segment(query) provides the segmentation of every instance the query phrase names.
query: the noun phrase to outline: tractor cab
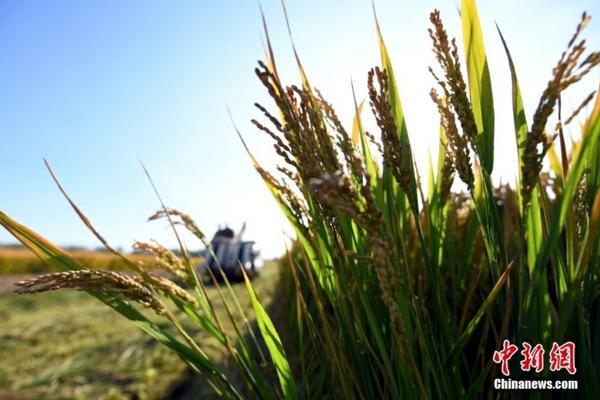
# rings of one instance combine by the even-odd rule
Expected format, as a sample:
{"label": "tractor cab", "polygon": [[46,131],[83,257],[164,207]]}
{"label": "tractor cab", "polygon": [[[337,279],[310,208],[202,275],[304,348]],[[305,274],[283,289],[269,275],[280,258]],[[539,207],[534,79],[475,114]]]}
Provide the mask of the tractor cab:
{"label": "tractor cab", "polygon": [[245,224],[237,236],[231,228],[227,227],[217,230],[210,243],[212,248],[202,251],[203,264],[200,265],[200,269],[206,272],[211,271],[217,279],[221,277],[220,269],[224,272],[228,279],[233,280],[243,280],[241,268],[244,268],[247,275],[251,278],[255,276],[262,267],[263,263],[259,256],[260,252],[255,247],[255,241],[250,241],[242,240],[242,236],[245,230]]}

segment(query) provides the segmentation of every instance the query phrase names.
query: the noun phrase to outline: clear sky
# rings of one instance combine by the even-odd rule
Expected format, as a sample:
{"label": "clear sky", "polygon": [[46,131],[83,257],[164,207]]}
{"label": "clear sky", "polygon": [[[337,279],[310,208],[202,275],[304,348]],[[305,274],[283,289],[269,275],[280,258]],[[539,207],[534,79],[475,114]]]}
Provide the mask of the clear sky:
{"label": "clear sky", "polygon": [[[274,160],[269,141],[248,122],[257,114],[252,105],[256,100],[271,106],[253,72],[256,60],[263,57],[260,15],[257,1],[0,1],[0,209],[61,245],[98,245],[58,193],[42,163],[43,156],[49,160],[71,195],[106,237],[117,246],[129,247],[134,239],[156,238],[170,246],[175,243],[164,223],[147,223],[145,218],[159,207],[137,159],[146,163],[167,204],[190,213],[210,235],[222,223],[237,229],[245,220],[248,224],[246,237],[257,240],[267,256],[276,255],[283,247],[286,225],[243,150],[228,118],[227,105],[258,158],[269,164]],[[555,63],[585,9],[594,17],[586,33],[591,49],[600,48],[600,3],[596,0],[513,0],[497,1],[481,0],[478,5],[483,26],[496,103],[496,179],[511,180],[516,170],[508,66],[493,22],[497,22],[509,43],[521,82],[528,115],[532,113]],[[353,108],[350,85],[353,78],[360,99],[366,95],[366,71],[379,61],[370,1],[287,1],[296,46],[313,85],[338,107],[345,122],[350,126]],[[381,25],[395,67],[410,135],[422,170],[428,147],[437,148],[438,118],[427,94],[433,83],[426,67],[433,63],[427,31],[429,11],[439,8],[451,36],[461,35],[456,1],[378,1],[376,5]],[[280,69],[285,79],[298,82],[279,0],[262,0]],[[597,72],[564,102],[567,110],[577,105],[577,101],[599,85]],[[0,230],[0,243],[12,242],[10,235]],[[198,246],[188,238],[190,247]]]}

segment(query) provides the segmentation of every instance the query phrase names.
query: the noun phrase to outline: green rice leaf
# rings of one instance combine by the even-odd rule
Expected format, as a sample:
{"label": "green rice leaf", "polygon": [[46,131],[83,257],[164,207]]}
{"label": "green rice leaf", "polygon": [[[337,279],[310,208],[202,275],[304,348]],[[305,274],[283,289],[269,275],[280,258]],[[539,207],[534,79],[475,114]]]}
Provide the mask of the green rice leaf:
{"label": "green rice leaf", "polygon": [[525,301],[526,310],[532,307],[532,301],[537,283],[544,279],[545,267],[551,255],[555,251],[562,230],[566,224],[567,215],[573,204],[576,189],[582,175],[588,164],[592,151],[597,150],[600,140],[600,114],[594,113],[585,125],[580,145],[576,148],[565,183],[562,197],[560,201],[558,214],[549,228],[548,237],[544,242],[536,261],[535,274],[532,278],[533,284],[529,287]]}
{"label": "green rice leaf", "polygon": [[463,38],[468,75],[470,96],[473,112],[479,133],[479,145],[481,152],[480,157],[483,168],[491,175],[494,159],[494,110],[492,89],[489,69],[484,47],[484,42],[475,0],[461,0],[461,14],[463,34]]}
{"label": "green rice leaf", "polygon": [[379,174],[376,162],[373,158],[369,145],[365,130],[363,129],[361,115],[364,104],[364,100],[359,103],[357,103],[356,97],[353,84],[351,84],[355,111],[355,115],[353,120],[352,141],[356,147],[360,143],[363,158],[368,172],[371,178],[371,185],[376,186]]}
{"label": "green rice leaf", "polygon": [[[507,44],[498,26],[496,26],[508,60],[511,76],[512,100],[513,119],[518,155],[518,172],[517,177],[520,177],[522,165],[522,153],[528,130],[526,117],[519,84],[513,60]],[[519,186],[519,178],[517,178],[517,194],[519,197],[519,204],[522,209]]]}
{"label": "green rice leaf", "polygon": [[275,367],[282,391],[284,399],[299,399],[298,392],[292,372],[279,336],[268,314],[258,299],[243,267],[241,269],[244,275],[245,282],[256,317],[257,323]]}
{"label": "green rice leaf", "polygon": [[411,146],[401,102],[393,68],[381,31],[377,17],[375,14],[375,20],[382,66],[388,74],[389,88],[389,97],[402,149],[402,161],[405,165],[406,171],[409,171],[411,184],[410,183],[411,190],[407,195],[409,199],[413,213],[418,214],[417,206],[418,202],[417,195],[416,181]]}
{"label": "green rice leaf", "polygon": [[[587,202],[590,207],[594,202],[594,195],[600,186],[600,142],[596,142],[596,148],[590,152],[590,157],[588,161],[588,165],[589,175],[587,180],[588,190]],[[600,86],[598,92],[597,90],[596,98],[592,112],[584,128],[585,133],[590,131],[590,124],[594,121],[598,121],[600,114]]]}
{"label": "green rice leaf", "polygon": [[481,319],[484,315],[492,306],[496,298],[507,281],[515,262],[511,262],[507,267],[494,286],[475,315],[471,320],[458,340],[454,345],[449,355],[445,361],[445,365],[452,365],[459,356],[461,351],[465,347]]}

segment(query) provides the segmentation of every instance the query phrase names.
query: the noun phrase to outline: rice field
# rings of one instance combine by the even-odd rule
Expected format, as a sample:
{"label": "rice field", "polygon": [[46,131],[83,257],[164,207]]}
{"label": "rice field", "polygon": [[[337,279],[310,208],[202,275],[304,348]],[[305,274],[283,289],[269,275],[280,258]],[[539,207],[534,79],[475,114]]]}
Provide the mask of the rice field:
{"label": "rice field", "polygon": [[[200,394],[205,398],[213,398],[213,393],[188,371],[177,355],[164,348],[140,331],[126,319],[116,314],[96,299],[83,292],[73,291],[58,292],[27,296],[12,294],[16,286],[0,285],[0,361],[0,399],[159,399],[166,398],[195,399]],[[268,263],[262,274],[253,281],[257,291],[264,299],[268,306],[273,301],[279,278],[279,269],[276,263]],[[210,337],[198,333],[197,338],[217,362],[227,369],[227,356]],[[249,306],[243,287],[238,285],[234,288],[244,306]],[[209,297],[217,300],[216,289],[208,287]],[[225,309],[218,309],[218,313],[225,314]],[[9,278],[0,276],[0,282]]]}
{"label": "rice field", "polygon": [[[10,275],[55,272],[58,271],[50,265],[42,261],[27,249],[20,247],[0,247],[0,276],[6,276]],[[120,259],[112,254],[105,251],[93,251],[82,249],[70,250],[70,253],[73,257],[91,268],[100,268],[110,270],[125,270],[127,267]],[[152,258],[146,255],[139,254],[133,257],[138,261],[142,261],[151,262]]]}

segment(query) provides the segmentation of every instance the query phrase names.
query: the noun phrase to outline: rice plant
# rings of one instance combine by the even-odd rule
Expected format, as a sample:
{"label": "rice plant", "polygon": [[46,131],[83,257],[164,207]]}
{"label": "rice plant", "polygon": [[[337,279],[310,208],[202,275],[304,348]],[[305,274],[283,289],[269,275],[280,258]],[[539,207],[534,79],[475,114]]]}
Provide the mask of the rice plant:
{"label": "rice plant", "polygon": [[[335,390],[336,396],[370,398],[453,398],[476,397],[493,390],[491,381],[499,372],[491,357],[507,338],[514,343],[539,343],[549,349],[552,342],[573,341],[577,346],[581,395],[598,396],[599,361],[596,357],[598,258],[598,140],[600,101],[596,103],[587,123],[582,128],[581,139],[568,154],[562,129],[574,118],[560,119],[553,131],[546,132],[547,121],[559,104],[562,93],[600,63],[598,52],[585,53],[585,42],[578,37],[590,18],[585,14],[552,72],[530,125],[526,121],[514,64],[503,38],[512,76],[514,122],[520,173],[516,187],[494,187],[490,178],[494,164],[494,114],[492,88],[477,11],[473,1],[463,1],[461,9],[465,54],[461,59],[455,40],[446,34],[439,11],[431,12],[429,33],[437,66],[430,68],[433,85],[431,96],[439,111],[441,133],[437,172],[430,166],[430,186],[423,189],[413,158],[401,102],[389,55],[377,25],[382,64],[367,73],[368,100],[379,134],[364,132],[359,105],[355,99],[356,115],[351,133],[340,122],[333,107],[311,86],[299,61],[302,84],[286,86],[281,82],[270,46],[268,63],[260,63],[256,72],[277,106],[277,113],[256,105],[270,124],[254,121],[256,126],[274,139],[274,148],[282,161],[277,172],[270,173],[257,166],[295,230],[300,244],[291,261],[298,318],[296,324],[303,391],[316,399]],[[574,116],[593,100],[593,92],[572,112]],[[550,171],[541,171],[548,152],[553,156]],[[451,192],[455,179],[461,180],[464,192]],[[379,152],[383,163],[378,165],[374,152]]]}
{"label": "rice plant", "polygon": [[[281,81],[267,31],[267,59],[256,67],[256,74],[274,102],[274,110],[256,103],[262,118],[252,122],[272,139],[281,164],[273,171],[264,169],[249,151],[252,160],[298,237],[283,261],[288,267],[290,321],[286,331],[290,339],[285,348],[270,318],[246,279],[259,334],[248,324],[240,326],[231,315],[237,303],[226,278],[220,296],[229,316],[229,330],[216,314],[183,244],[180,258],[153,243],[135,245],[156,255],[161,265],[183,281],[190,292],[114,251],[67,195],[75,211],[97,238],[136,272],[135,278],[116,272],[91,271],[51,243],[0,212],[0,223],[42,259],[67,271],[21,282],[22,292],[35,292],[68,287],[83,289],[116,310],[180,356],[223,398],[474,398],[515,396],[514,392],[498,392],[491,382],[502,373],[493,353],[508,342],[538,344],[549,350],[554,342],[574,342],[577,350],[577,372],[572,376],[546,369],[535,373],[512,370],[513,378],[578,379],[577,397],[600,398],[600,298],[599,293],[600,225],[600,99],[592,92],[566,119],[561,116],[561,94],[600,64],[600,52],[588,52],[581,35],[590,18],[585,13],[552,71],[530,124],[526,121],[520,86],[507,43],[500,33],[512,78],[512,100],[513,118],[520,172],[515,186],[494,186],[491,177],[494,165],[494,99],[477,9],[473,0],[460,2],[465,54],[461,58],[455,39],[448,36],[438,10],[430,14],[433,57],[431,97],[439,112],[440,130],[438,167],[428,166],[429,187],[422,187],[421,172],[414,163],[405,117],[390,58],[376,22],[382,62],[367,73],[368,102],[378,133],[365,131],[359,101],[351,98],[356,111],[351,130],[344,127],[334,108],[310,82],[296,54],[301,85],[287,85]],[[229,353],[244,380],[240,387],[222,373],[179,321],[184,317],[214,337]],[[153,218],[166,218],[179,238],[175,225],[182,225],[210,248],[201,230],[187,215],[163,206]],[[588,104],[594,104],[577,142],[567,147],[564,130]],[[151,322],[132,302],[140,303],[169,320],[170,330]],[[557,113],[557,125],[549,128],[549,119]]]}

